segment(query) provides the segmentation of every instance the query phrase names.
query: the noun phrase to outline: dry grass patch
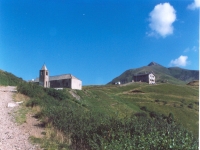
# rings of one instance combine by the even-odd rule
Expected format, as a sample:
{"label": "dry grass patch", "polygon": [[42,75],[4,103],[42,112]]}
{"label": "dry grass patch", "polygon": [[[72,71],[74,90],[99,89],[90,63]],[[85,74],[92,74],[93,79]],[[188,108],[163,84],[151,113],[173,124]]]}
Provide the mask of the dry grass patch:
{"label": "dry grass patch", "polygon": [[72,143],[71,144],[70,134],[69,136],[65,136],[61,131],[56,129],[56,128],[53,127],[51,123],[50,122],[47,126],[47,128],[45,130],[45,138],[48,139],[54,139],[54,141],[56,141],[60,144],[67,144],[69,147]]}
{"label": "dry grass patch", "polygon": [[20,93],[15,93],[14,95],[13,93],[13,98],[16,102],[20,102],[23,101],[23,103],[28,101],[29,100],[31,99],[27,96]]}
{"label": "dry grass patch", "polygon": [[41,112],[41,107],[39,106],[33,106],[32,108],[32,112],[35,114],[37,114]]}
{"label": "dry grass patch", "polygon": [[39,106],[35,106],[31,108],[30,107],[26,107],[26,103],[31,99],[29,97],[20,93],[17,93],[13,95],[13,98],[15,102],[22,102],[19,107],[15,112],[14,116],[17,123],[25,130],[32,136],[36,137],[37,138],[41,138],[43,137],[41,133],[44,131],[44,127],[43,129],[41,122],[36,118],[34,114],[40,113],[41,111],[41,107]]}
{"label": "dry grass patch", "polygon": [[16,114],[14,114],[15,120],[16,122],[21,125],[22,124],[26,122],[26,116],[29,111],[30,110],[26,107],[25,106],[26,102],[30,99],[29,97],[24,95],[20,93],[15,93],[14,95],[13,93],[13,98],[15,102],[22,102],[19,107],[14,113]]}
{"label": "dry grass patch", "polygon": [[44,134],[43,138],[39,138],[35,136],[31,136],[30,139],[33,143],[37,143],[40,144],[41,148],[45,149],[46,150],[54,150],[56,149],[69,150],[69,147],[72,143],[70,137],[72,135],[66,136],[60,131],[53,127],[54,126],[50,123],[49,122],[46,126],[45,131],[44,129],[43,136]]}

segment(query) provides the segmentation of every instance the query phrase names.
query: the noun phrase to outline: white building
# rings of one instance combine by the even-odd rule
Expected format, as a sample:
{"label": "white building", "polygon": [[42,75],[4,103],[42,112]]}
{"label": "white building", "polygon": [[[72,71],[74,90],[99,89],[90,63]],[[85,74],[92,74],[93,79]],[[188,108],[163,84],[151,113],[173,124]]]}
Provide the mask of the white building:
{"label": "white building", "polygon": [[150,84],[155,84],[155,75],[152,73],[147,73],[143,74],[138,74],[133,76],[133,80],[136,82],[146,82]]}
{"label": "white building", "polygon": [[120,85],[122,83],[119,81],[114,83],[117,85]]}

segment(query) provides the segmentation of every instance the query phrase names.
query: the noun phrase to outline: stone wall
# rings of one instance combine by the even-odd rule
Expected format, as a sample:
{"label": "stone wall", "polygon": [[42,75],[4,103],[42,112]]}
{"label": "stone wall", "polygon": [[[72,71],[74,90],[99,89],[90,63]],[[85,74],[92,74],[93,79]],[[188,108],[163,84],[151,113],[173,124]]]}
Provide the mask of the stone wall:
{"label": "stone wall", "polygon": [[50,81],[50,87],[53,88],[71,88],[71,79],[63,79],[61,80],[54,80]]}

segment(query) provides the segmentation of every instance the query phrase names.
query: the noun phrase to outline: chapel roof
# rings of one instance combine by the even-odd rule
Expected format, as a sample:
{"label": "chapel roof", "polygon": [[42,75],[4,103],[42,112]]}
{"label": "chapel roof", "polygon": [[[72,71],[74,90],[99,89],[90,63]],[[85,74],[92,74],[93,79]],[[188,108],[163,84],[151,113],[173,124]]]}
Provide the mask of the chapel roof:
{"label": "chapel roof", "polygon": [[[70,74],[62,74],[64,75],[50,76],[49,77],[49,81],[57,80],[70,79],[75,79],[80,80],[74,76]],[[39,82],[39,78],[37,78],[33,81],[35,82]]]}
{"label": "chapel roof", "polygon": [[45,64],[44,64],[41,69],[42,70],[48,70]]}
{"label": "chapel roof", "polygon": [[80,80],[74,76],[70,74],[62,74],[64,75],[51,76],[49,77],[49,81],[56,80],[69,79],[76,79]]}

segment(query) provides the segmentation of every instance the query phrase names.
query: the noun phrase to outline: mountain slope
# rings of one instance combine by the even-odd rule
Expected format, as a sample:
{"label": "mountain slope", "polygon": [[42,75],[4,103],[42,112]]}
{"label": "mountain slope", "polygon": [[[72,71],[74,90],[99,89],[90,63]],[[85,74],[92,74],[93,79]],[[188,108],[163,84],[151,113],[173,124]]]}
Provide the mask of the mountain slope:
{"label": "mountain slope", "polygon": [[199,71],[195,70],[189,70],[183,69],[176,67],[172,67],[167,69],[169,70],[171,75],[176,78],[183,81],[189,82],[195,80],[199,80]]}
{"label": "mountain slope", "polygon": [[19,82],[23,81],[22,78],[17,77],[11,73],[1,70],[0,71],[0,85],[9,86],[7,85],[12,86],[16,86]]}
{"label": "mountain slope", "polygon": [[127,83],[132,81],[134,75],[142,73],[147,73],[151,72],[155,75],[156,79],[156,82],[167,82],[177,84],[184,84],[193,80],[199,80],[199,71],[195,70],[188,70],[176,67],[167,68],[155,62],[151,62],[149,65],[134,69],[130,69],[126,71],[119,76],[115,78],[110,82],[107,84],[112,84],[116,82]]}

